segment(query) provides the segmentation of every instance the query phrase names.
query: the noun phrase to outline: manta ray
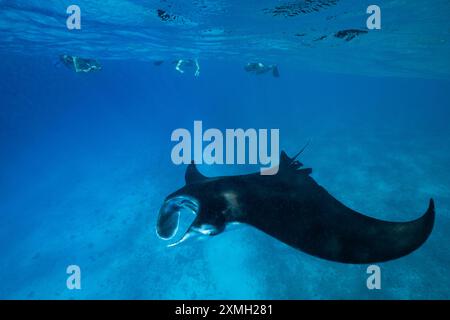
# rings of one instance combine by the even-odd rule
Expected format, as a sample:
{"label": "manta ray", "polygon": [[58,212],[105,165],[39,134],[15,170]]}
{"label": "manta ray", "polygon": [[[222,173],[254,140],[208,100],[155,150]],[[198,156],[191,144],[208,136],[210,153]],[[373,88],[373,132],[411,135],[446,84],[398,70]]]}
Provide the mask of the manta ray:
{"label": "manta ray", "polygon": [[236,222],[250,225],[284,243],[308,254],[324,259],[342,263],[363,264],[388,261],[402,257],[416,250],[427,240],[433,229],[435,217],[434,200],[430,199],[428,209],[422,217],[408,222],[389,222],[373,218],[350,209],[331,195],[311,177],[312,169],[306,168],[297,160],[298,154],[291,159],[283,150],[280,157],[278,172],[274,175],[262,175],[258,173],[237,176],[207,177],[200,173],[194,162],[188,166],[185,176],[186,185],[166,198],[160,210],[156,230],[159,237],[176,245],[196,233],[212,236],[222,233],[228,224]]}

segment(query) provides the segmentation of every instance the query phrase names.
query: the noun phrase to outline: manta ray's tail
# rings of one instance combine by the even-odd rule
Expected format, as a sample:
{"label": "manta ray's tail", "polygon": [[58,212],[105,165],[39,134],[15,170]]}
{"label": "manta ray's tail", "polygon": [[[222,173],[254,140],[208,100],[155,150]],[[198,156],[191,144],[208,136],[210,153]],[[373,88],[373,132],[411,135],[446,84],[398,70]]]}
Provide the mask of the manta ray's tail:
{"label": "manta ray's tail", "polygon": [[294,162],[305,150],[309,145],[311,142],[311,140],[308,140],[308,141],[304,147],[293,157],[292,158],[292,162]]}

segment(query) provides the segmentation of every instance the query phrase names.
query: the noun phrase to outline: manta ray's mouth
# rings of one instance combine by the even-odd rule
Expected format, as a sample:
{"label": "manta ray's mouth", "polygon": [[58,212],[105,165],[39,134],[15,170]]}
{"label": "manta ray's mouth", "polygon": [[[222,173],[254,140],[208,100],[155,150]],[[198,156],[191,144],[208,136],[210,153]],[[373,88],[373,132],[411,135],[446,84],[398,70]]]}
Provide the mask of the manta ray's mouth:
{"label": "manta ray's mouth", "polygon": [[187,233],[194,222],[199,212],[200,208],[198,200],[189,196],[178,196],[167,200],[165,202],[160,210],[156,228],[158,237],[164,240],[170,240],[175,243],[181,240]]}

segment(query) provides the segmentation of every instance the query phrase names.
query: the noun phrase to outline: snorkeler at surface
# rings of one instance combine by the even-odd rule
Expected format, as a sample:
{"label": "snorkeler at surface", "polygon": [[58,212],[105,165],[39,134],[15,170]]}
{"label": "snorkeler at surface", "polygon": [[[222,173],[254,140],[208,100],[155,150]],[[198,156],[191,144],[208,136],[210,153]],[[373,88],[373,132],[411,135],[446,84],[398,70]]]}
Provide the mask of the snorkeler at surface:
{"label": "snorkeler at surface", "polygon": [[176,65],[175,69],[179,72],[183,74],[185,73],[185,68],[190,68],[195,67],[195,71],[194,76],[197,77],[200,75],[200,67],[199,63],[197,59],[181,59],[177,61],[176,60]]}
{"label": "snorkeler at surface", "polygon": [[253,63],[248,63],[245,67],[245,71],[251,73],[258,75],[263,74],[270,72],[272,72],[273,77],[279,78],[277,77],[281,76],[279,74],[278,66],[276,65],[266,65],[260,62],[251,62]]}
{"label": "snorkeler at surface", "polygon": [[89,72],[98,71],[102,69],[102,67],[99,62],[93,59],[88,59],[82,58],[75,56],[65,55],[61,55],[60,57],[60,61],[67,67],[78,73],[81,72],[87,73]]}

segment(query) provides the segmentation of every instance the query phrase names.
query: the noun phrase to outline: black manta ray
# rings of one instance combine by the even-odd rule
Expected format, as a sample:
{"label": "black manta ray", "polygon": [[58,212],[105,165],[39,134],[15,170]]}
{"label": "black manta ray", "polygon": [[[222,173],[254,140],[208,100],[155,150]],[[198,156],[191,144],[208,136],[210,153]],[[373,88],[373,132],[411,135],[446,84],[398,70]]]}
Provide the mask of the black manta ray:
{"label": "black manta ray", "polygon": [[263,175],[259,173],[235,176],[209,178],[202,175],[193,163],[188,166],[185,177],[187,183],[184,187],[167,197],[160,211],[157,224],[157,233],[161,239],[171,240],[176,244],[184,240],[190,235],[196,232],[209,235],[215,235],[224,231],[228,223],[239,222],[251,225],[271,236],[299,250],[320,258],[345,263],[370,263],[387,261],[407,255],[420,247],[428,238],[433,228],[435,216],[434,203],[431,198],[426,214],[416,220],[407,222],[389,222],[376,219],[359,213],[347,207],[332,196],[311,177],[312,170],[303,166],[295,157],[289,158],[283,151],[280,158],[279,169],[276,175]]}

